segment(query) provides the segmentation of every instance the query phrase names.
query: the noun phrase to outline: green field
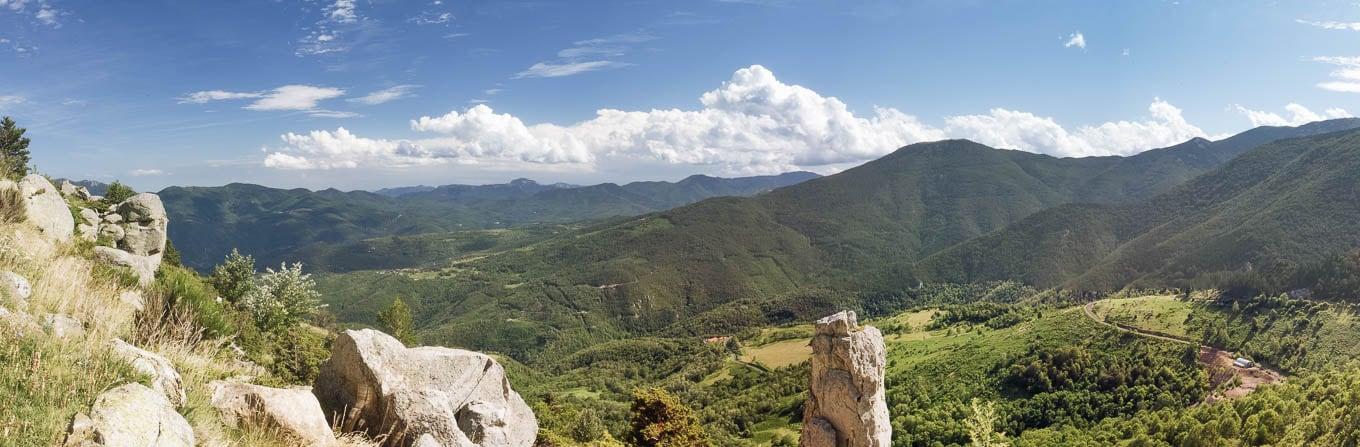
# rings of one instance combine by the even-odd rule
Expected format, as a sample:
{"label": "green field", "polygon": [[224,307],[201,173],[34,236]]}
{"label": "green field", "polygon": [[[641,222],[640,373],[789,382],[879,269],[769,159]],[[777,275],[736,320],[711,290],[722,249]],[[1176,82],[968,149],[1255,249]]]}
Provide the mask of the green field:
{"label": "green field", "polygon": [[1187,326],[1187,321],[1194,309],[1195,303],[1181,299],[1178,295],[1153,295],[1139,297],[1111,299],[1098,302],[1094,305],[1095,313],[1109,322],[1124,324],[1155,332],[1167,334],[1182,338],[1193,338]]}

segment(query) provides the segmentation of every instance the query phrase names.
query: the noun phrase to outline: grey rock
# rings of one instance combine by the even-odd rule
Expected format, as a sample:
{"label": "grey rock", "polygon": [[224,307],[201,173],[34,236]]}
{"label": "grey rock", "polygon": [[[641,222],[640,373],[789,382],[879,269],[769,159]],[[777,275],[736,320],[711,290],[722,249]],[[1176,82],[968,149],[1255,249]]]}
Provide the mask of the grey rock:
{"label": "grey rock", "polygon": [[72,339],[85,337],[85,330],[83,324],[74,318],[65,315],[55,314],[48,314],[43,317],[42,324],[45,330],[53,336],[59,339]]}
{"label": "grey rock", "polygon": [[101,226],[98,231],[98,236],[103,237],[115,242],[120,241],[125,238],[125,231],[122,226],[114,224],[110,224]]}
{"label": "grey rock", "polygon": [[15,299],[21,303],[26,303],[28,299],[32,294],[32,286],[24,277],[11,271],[4,271],[0,273],[0,285],[11,299]]}
{"label": "grey rock", "polygon": [[36,174],[32,174],[23,178],[19,183],[19,188],[26,201],[27,209],[27,220],[39,228],[44,236],[50,240],[61,241],[69,240],[74,233],[75,223],[65,200],[52,184],[43,176]]}
{"label": "grey rock", "polygon": [[855,312],[843,311],[817,321],[812,342],[811,375],[808,400],[805,405],[800,447],[888,447],[891,442],[891,428],[886,400],[884,380],[886,361],[885,345],[880,331],[872,327],[858,328]]}
{"label": "grey rock", "polygon": [[168,400],[161,394],[140,384],[130,383],[106,391],[99,396],[91,407],[88,418],[77,415],[63,445],[70,446],[85,446],[126,447],[136,446],[159,447],[192,447],[195,442],[193,430],[185,418],[177,412]]}
{"label": "grey rock", "polygon": [[81,218],[88,224],[92,225],[97,224],[101,221],[101,217],[99,215],[95,210],[88,208],[81,208],[79,211]]}
{"label": "grey rock", "polygon": [[152,387],[163,394],[167,400],[177,407],[184,405],[186,397],[181,377],[168,360],[160,355],[138,348],[120,339],[114,339],[112,343],[114,352],[139,372],[152,378]]}
{"label": "grey rock", "polygon": [[102,246],[95,246],[94,251],[96,258],[108,263],[129,268],[138,277],[140,285],[144,287],[150,286],[154,280],[154,275],[162,259],[162,254],[143,256],[136,255],[114,248]]}
{"label": "grey rock", "polygon": [[332,345],[332,356],[322,367],[313,389],[326,413],[339,416],[338,426],[345,430],[365,431],[372,436],[392,432],[394,445],[436,445],[452,447],[479,446],[529,447],[535,443],[538,423],[529,407],[511,387],[501,365],[489,356],[476,352],[440,347],[406,348],[396,339],[377,330],[344,331]]}
{"label": "grey rock", "polygon": [[208,385],[212,390],[211,403],[219,412],[227,426],[242,428],[248,426],[275,431],[309,446],[331,445],[335,443],[335,436],[316,398],[309,387],[273,388],[238,382],[215,381]]}

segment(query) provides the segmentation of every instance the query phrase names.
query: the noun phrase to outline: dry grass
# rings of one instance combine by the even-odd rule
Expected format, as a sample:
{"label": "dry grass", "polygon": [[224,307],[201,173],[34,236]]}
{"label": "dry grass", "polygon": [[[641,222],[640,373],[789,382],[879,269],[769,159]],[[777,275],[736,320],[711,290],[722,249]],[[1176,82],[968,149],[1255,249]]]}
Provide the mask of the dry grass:
{"label": "dry grass", "polygon": [[[167,318],[158,294],[141,292],[148,299],[141,314],[118,298],[126,284],[115,275],[103,274],[102,267],[87,257],[78,243],[56,245],[42,239],[35,230],[22,224],[0,224],[0,270],[11,270],[29,279],[34,292],[25,305],[13,300],[3,302],[8,309],[33,315],[56,313],[72,316],[85,324],[86,337],[73,340],[58,340],[47,335],[34,324],[0,318],[0,445],[29,447],[60,444],[72,415],[87,410],[101,391],[129,381],[147,382],[111,353],[110,341],[119,337],[169,358],[182,377],[189,401],[181,411],[194,429],[199,446],[288,446],[295,445],[272,431],[255,429],[235,429],[225,426],[210,402],[209,382],[234,377],[259,377],[268,374],[256,366],[235,360],[224,347],[225,340],[204,339],[202,328],[195,327],[190,315],[171,315]],[[339,445],[358,447],[375,445],[359,437],[343,437]]]}

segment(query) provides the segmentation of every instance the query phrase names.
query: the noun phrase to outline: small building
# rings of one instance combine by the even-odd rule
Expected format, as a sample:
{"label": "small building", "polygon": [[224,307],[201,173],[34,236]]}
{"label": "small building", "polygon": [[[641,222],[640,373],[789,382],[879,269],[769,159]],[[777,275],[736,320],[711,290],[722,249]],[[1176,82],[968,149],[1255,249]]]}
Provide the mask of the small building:
{"label": "small building", "polygon": [[728,336],[716,336],[714,337],[710,337],[703,340],[704,344],[724,344],[732,337]]}
{"label": "small building", "polygon": [[1254,364],[1251,360],[1241,357],[1239,357],[1234,360],[1233,365],[1239,368],[1250,368],[1254,366]]}

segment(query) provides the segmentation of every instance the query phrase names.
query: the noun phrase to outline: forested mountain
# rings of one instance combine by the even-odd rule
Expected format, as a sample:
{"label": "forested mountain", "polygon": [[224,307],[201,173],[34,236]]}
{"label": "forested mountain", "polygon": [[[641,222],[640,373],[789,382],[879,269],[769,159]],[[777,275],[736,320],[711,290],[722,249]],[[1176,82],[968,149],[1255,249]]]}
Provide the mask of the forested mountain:
{"label": "forested mountain", "polygon": [[[371,319],[376,295],[411,290],[421,325],[435,341],[530,356],[541,351],[569,352],[589,344],[586,339],[641,332],[703,333],[706,328],[729,328],[755,318],[774,302],[782,313],[846,300],[842,294],[897,290],[916,286],[919,280],[980,280],[982,275],[945,276],[948,265],[918,277],[917,262],[941,263],[938,253],[958,250],[957,245],[1008,228],[1106,224],[1117,235],[1133,234],[1128,221],[1194,209],[1193,204],[1173,202],[1129,214],[1130,219],[1109,219],[1103,211],[1166,201],[1173,197],[1206,199],[1206,191],[1227,187],[1222,179],[1197,180],[1179,187],[1177,179],[1218,167],[1239,153],[1250,152],[1210,175],[1240,171],[1239,165],[1255,166],[1287,147],[1304,148],[1331,139],[1295,140],[1257,148],[1260,143],[1359,126],[1360,120],[1342,120],[1291,128],[1260,128],[1215,143],[1200,139],[1131,157],[1061,158],[993,148],[962,140],[917,144],[858,167],[751,198],[717,198],[621,222],[601,224],[490,255],[470,257],[418,279],[402,275],[359,274],[323,280],[342,319]],[[1054,253],[1055,259],[1007,248],[989,256],[1046,271],[1042,266],[1057,262],[1083,273],[1123,239],[1096,231],[1065,236],[1052,244],[1071,244],[1076,251]],[[1003,271],[989,278],[1018,277],[1038,283],[1049,280],[1045,275],[1022,276]],[[1094,284],[1100,272],[1122,272],[1125,261],[1091,270]],[[1273,245],[1244,243],[1238,251],[1262,250]],[[1196,222],[1201,216],[1187,214],[1177,222]],[[1202,232],[1213,228],[1191,225],[1185,231]],[[1073,211],[1062,216],[1043,212],[1052,209]],[[1232,232],[1220,235],[1222,244],[1231,243]],[[1349,166],[1339,160],[1328,160],[1339,170]],[[1107,285],[1138,278],[1118,276]],[[1231,177],[1239,182],[1253,182],[1249,177]]]}
{"label": "forested mountain", "polygon": [[1065,206],[1039,213],[1008,229],[960,245],[926,259],[919,268],[923,277],[934,280],[971,281],[998,278],[1022,279],[1037,285],[1089,289],[1112,289],[1127,285],[1190,286],[1215,274],[1264,270],[1278,275],[1360,245],[1360,176],[1360,131],[1353,130],[1268,144],[1147,202],[1117,206]]}
{"label": "forested mountain", "polygon": [[446,232],[471,229],[502,228],[535,223],[558,223],[634,215],[661,210],[720,195],[751,195],[817,177],[813,173],[797,172],[778,175],[726,179],[696,175],[677,182],[636,182],[623,185],[607,184],[584,187],[560,184],[542,185],[525,178],[498,185],[447,185],[429,189],[370,192],[360,191],[278,189],[246,184],[231,184],[220,187],[169,187],[160,192],[168,211],[178,219],[169,231],[186,264],[203,270],[222,259],[233,247],[251,253],[267,265],[297,260],[300,250],[325,250],[315,245],[346,243],[379,236]]}

